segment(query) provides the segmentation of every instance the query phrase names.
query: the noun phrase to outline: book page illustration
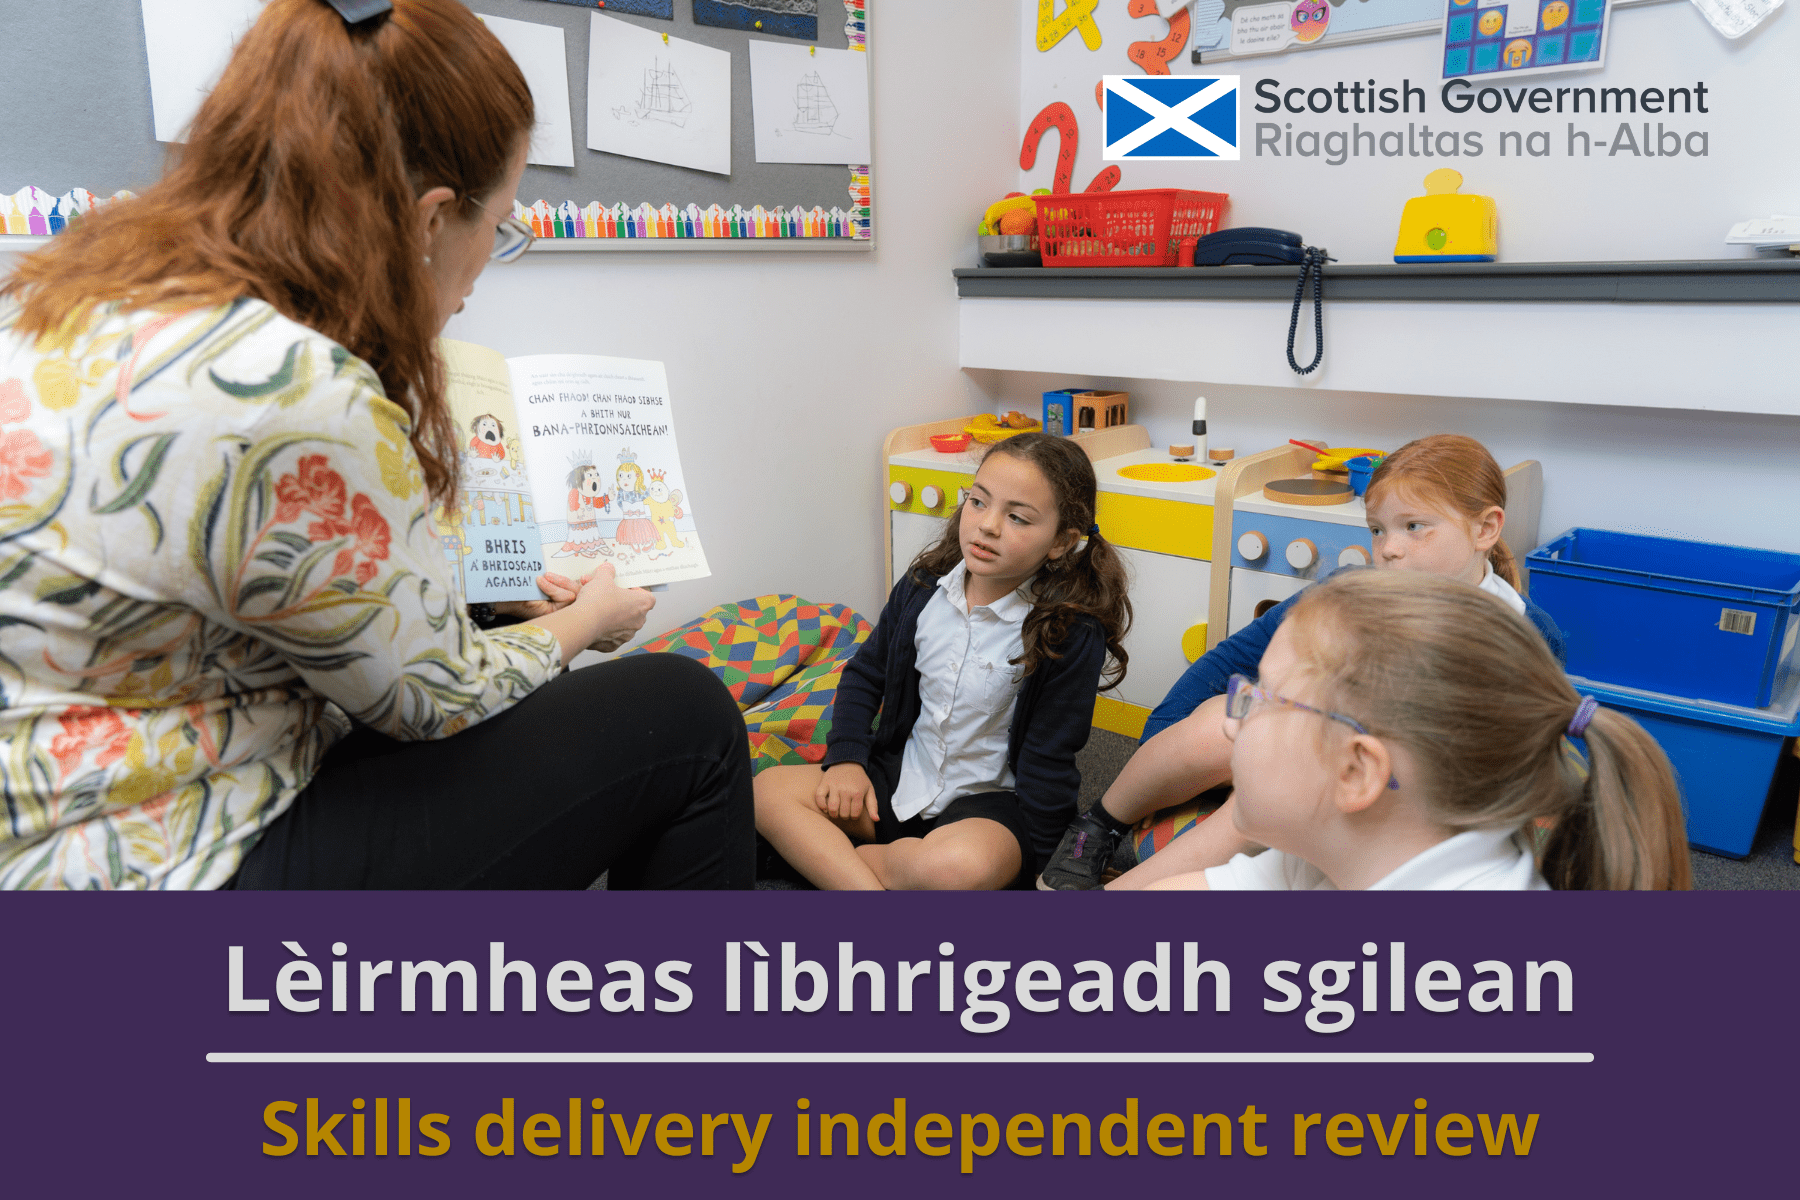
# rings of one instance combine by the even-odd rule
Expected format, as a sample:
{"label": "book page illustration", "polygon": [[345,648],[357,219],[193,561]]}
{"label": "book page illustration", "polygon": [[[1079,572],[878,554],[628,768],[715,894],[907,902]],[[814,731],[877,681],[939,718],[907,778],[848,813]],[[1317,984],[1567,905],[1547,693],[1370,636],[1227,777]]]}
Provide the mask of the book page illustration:
{"label": "book page illustration", "polygon": [[511,395],[507,363],[498,353],[477,345],[444,339],[438,343],[445,363],[448,401],[458,432],[458,503],[453,510],[434,509],[433,520],[459,588],[470,602],[542,599],[536,580],[544,571],[537,512],[526,469],[519,422]]}
{"label": "book page illustration", "polygon": [[753,116],[757,162],[773,163],[851,164],[869,161],[869,114],[867,56],[861,51],[823,49],[754,39],[749,43]]}
{"label": "book page illustration", "polygon": [[677,449],[665,371],[660,362],[578,355],[541,355],[507,360],[547,568],[574,579],[610,562],[621,585],[634,586],[699,578],[709,574]]}
{"label": "book page illustration", "polygon": [[594,12],[590,17],[587,144],[590,149],[728,175],[731,169],[731,55],[725,51],[667,35]]}

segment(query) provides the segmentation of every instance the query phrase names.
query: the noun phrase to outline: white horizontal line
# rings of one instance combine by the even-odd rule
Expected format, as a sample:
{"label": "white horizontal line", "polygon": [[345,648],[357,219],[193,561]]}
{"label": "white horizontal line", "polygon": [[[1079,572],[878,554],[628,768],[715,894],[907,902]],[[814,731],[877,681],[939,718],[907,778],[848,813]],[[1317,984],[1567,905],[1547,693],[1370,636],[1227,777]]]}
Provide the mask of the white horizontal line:
{"label": "white horizontal line", "polygon": [[205,1055],[208,1063],[249,1064],[430,1064],[820,1064],[1270,1064],[1293,1063],[1414,1064],[1593,1063],[1592,1052],[1373,1051],[1241,1052],[1008,1052],[792,1051],[646,1052],[312,1051],[272,1051],[268,1052],[212,1052]]}

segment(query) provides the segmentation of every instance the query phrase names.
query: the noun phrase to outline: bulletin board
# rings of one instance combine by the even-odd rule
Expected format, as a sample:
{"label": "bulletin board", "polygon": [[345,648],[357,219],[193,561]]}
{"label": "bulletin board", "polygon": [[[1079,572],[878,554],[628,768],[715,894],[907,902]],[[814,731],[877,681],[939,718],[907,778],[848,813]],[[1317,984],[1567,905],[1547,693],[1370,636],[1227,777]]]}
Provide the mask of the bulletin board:
{"label": "bulletin board", "polygon": [[[868,250],[872,244],[872,203],[867,167],[757,163],[751,105],[750,41],[756,38],[844,51],[855,37],[867,44],[869,0],[818,0],[817,43],[774,38],[753,31],[695,24],[693,0],[673,0],[673,20],[638,15],[608,4],[604,16],[731,53],[731,174],[717,174],[586,149],[590,8],[551,0],[464,0],[477,13],[563,28],[577,165],[567,168],[528,165],[518,196],[523,203],[636,215],[634,221],[613,221],[614,236],[547,236],[534,245],[533,254],[543,250]],[[155,141],[140,0],[83,0],[78,4],[36,4],[30,21],[8,22],[7,36],[0,39],[0,78],[7,79],[12,112],[0,135],[0,194],[33,185],[54,196],[82,187],[104,198],[122,189],[141,191],[159,177],[167,147]],[[715,207],[744,214],[725,236],[683,235],[682,215]],[[839,236],[816,236],[786,213],[836,210],[848,217]],[[757,211],[768,219],[756,228],[749,219]]]}

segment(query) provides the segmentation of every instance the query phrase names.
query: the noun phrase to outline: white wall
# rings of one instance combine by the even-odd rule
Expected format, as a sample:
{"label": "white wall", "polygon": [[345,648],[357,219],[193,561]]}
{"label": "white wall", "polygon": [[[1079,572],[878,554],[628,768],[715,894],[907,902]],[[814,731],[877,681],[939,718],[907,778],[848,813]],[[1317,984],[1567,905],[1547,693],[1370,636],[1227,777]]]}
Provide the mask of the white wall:
{"label": "white wall", "polygon": [[[1440,37],[1416,36],[1333,47],[1329,29],[1319,47],[1195,67],[1184,52],[1172,66],[1176,74],[1234,74],[1240,76],[1240,162],[1135,162],[1122,164],[1122,188],[1183,187],[1229,193],[1233,199],[1228,223],[1294,229],[1346,262],[1390,262],[1403,202],[1423,193],[1422,178],[1434,168],[1449,166],[1464,174],[1464,191],[1494,196],[1498,204],[1501,254],[1508,261],[1573,261],[1744,257],[1751,252],[1722,245],[1729,225],[1748,218],[1800,211],[1800,152],[1796,152],[1791,115],[1800,105],[1800,16],[1788,6],[1736,42],[1716,34],[1692,4],[1661,2],[1615,10],[1605,68],[1527,77],[1509,83],[1516,97],[1524,87],[1657,88],[1707,86],[1707,114],[1562,114],[1446,112],[1441,103]],[[1103,74],[1139,74],[1126,53],[1131,41],[1161,38],[1168,26],[1159,17],[1131,18],[1124,0],[1107,0],[1096,13],[1103,45],[1092,52],[1073,34],[1044,53],[1035,48],[1036,4],[1021,0],[1021,132],[1046,104],[1061,99],[1073,108],[1082,134],[1073,187],[1080,191],[1102,166],[1102,123],[1093,88]],[[1256,156],[1254,129],[1257,122],[1291,123],[1293,132],[1407,131],[1408,125],[1482,135],[1480,157],[1370,157],[1365,153],[1332,167],[1324,156]],[[1255,85],[1264,77],[1307,88],[1376,79],[1382,87],[1398,87],[1404,78],[1424,91],[1425,111],[1389,115],[1256,113]],[[1567,153],[1569,125],[1609,144],[1623,118],[1641,141],[1643,124],[1708,134],[1706,157],[1645,157],[1601,151],[1571,158]],[[1501,131],[1549,133],[1550,157],[1500,155]],[[1058,139],[1051,133],[1034,169],[1019,176],[1023,190],[1050,185]]]}
{"label": "white wall", "polygon": [[904,0],[872,11],[874,252],[814,255],[784,252],[528,254],[519,263],[490,270],[446,335],[487,345],[505,354],[584,352],[664,360],[667,365],[685,473],[713,576],[669,587],[645,630],[657,633],[724,601],[779,591],[850,604],[873,619],[883,601],[882,526],[886,514],[878,451],[889,428],[981,408],[980,391],[957,368],[957,300],[949,269],[975,262],[974,227],[985,207],[1013,187],[1018,152],[1016,55],[991,52],[1018,40],[1017,12],[1010,3]]}
{"label": "white wall", "polygon": [[[1295,228],[1347,261],[1389,261],[1402,203],[1433,166],[1454,165],[1466,175],[1465,190],[1494,194],[1499,202],[1503,261],[1742,257],[1721,243],[1730,222],[1800,206],[1800,157],[1777,117],[1800,106],[1800,14],[1779,10],[1761,29],[1734,44],[1716,35],[1689,3],[1667,3],[1618,11],[1606,69],[1521,81],[1558,86],[1655,86],[1708,81],[1710,154],[1706,159],[1567,158],[1560,138],[1550,159],[1498,158],[1493,129],[1565,128],[1571,117],[1445,117],[1438,98],[1435,38],[1419,37],[1269,56],[1196,69],[1182,55],[1176,73],[1240,73],[1245,91],[1244,142],[1255,120],[1283,120],[1301,128],[1405,128],[1407,117],[1260,117],[1249,110],[1255,81],[1266,76],[1308,86],[1376,76],[1384,86],[1409,76],[1428,92],[1430,112],[1413,120],[1490,131],[1481,159],[1353,159],[1334,169],[1321,158],[1257,159],[1249,148],[1237,164],[1125,163],[1122,187],[1196,187],[1232,193],[1230,224]],[[1531,456],[1545,464],[1544,537],[1583,524],[1800,552],[1800,418],[1559,403],[1156,381],[1143,379],[970,370],[992,405],[1021,407],[1047,388],[1083,385],[1132,391],[1134,420],[1147,424],[1157,442],[1186,441],[1193,396],[1207,395],[1211,444],[1256,452],[1298,435],[1390,449],[1426,432],[1461,431],[1485,441],[1504,465]],[[1064,99],[1076,113],[1083,135],[1073,183],[1078,190],[1101,168],[1101,119],[1092,91],[1100,75],[1137,73],[1125,54],[1128,42],[1161,36],[1163,21],[1128,18],[1123,3],[1102,6],[1100,51],[1089,51],[1073,35],[1045,53],[1034,47],[1035,3],[1020,0],[1021,130],[1047,102]],[[1750,377],[1738,364],[1786,352],[1773,345],[1743,344],[1727,335],[1698,339],[1683,351],[1712,365],[1717,392],[1728,394]],[[1615,376],[1610,347],[1589,346],[1586,369],[1600,395]],[[1049,135],[1034,170],[1018,174],[1020,188],[1049,186],[1057,142]],[[1584,115],[1576,123],[1599,130],[1619,120]],[[1270,322],[1284,324],[1285,306],[1268,305]],[[1481,351],[1529,355],[1529,345]],[[1330,354],[1333,305],[1328,297],[1325,316]],[[1479,377],[1481,356],[1472,354],[1469,371]]]}

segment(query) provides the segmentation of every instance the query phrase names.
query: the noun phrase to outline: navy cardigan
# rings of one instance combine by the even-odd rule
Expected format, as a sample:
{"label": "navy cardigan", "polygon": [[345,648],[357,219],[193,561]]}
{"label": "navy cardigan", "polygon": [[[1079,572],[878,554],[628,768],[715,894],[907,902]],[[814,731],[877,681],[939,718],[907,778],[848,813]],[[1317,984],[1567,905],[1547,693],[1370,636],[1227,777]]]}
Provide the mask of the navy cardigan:
{"label": "navy cardigan", "polygon": [[[1056,658],[1044,658],[1022,683],[1009,733],[1008,760],[1040,870],[1076,815],[1080,776],[1074,758],[1088,740],[1097,688],[1106,653],[1104,633],[1098,621],[1084,614],[1073,622]],[[921,712],[915,641],[918,618],[937,585],[914,582],[910,572],[895,585],[872,634],[845,668],[835,702],[823,767],[850,761],[866,766],[873,756],[901,751]]]}
{"label": "navy cardigan", "polygon": [[[1256,679],[1260,660],[1278,627],[1303,591],[1290,596],[1191,664],[1148,719],[1139,743],[1145,742],[1165,728],[1189,716],[1207,699],[1225,692],[1230,677],[1238,673]],[[1565,637],[1549,614],[1525,597],[1525,615],[1542,636],[1560,665],[1566,661]]]}

